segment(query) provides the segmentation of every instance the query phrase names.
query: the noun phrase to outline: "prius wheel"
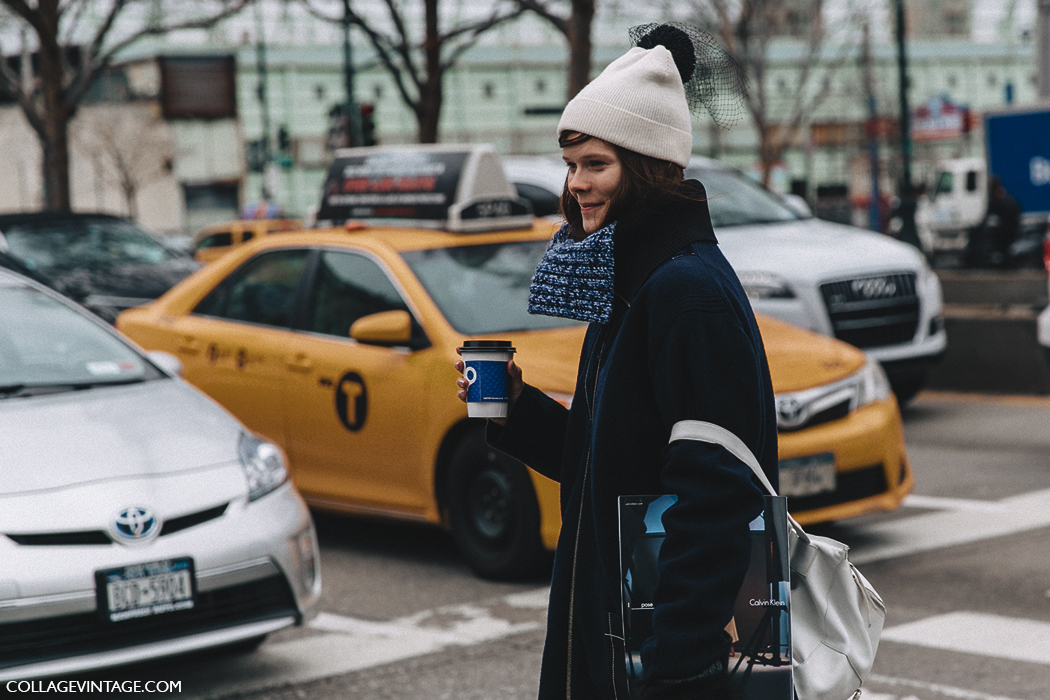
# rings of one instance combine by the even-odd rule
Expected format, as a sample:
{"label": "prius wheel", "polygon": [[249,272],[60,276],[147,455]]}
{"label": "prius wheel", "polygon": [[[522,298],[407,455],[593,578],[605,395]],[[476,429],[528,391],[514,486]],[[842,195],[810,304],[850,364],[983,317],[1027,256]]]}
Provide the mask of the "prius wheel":
{"label": "prius wheel", "polygon": [[487,445],[481,432],[475,430],[463,440],[452,455],[448,477],[447,501],[450,525],[455,542],[474,572],[485,578],[511,580],[533,577],[540,571],[544,553],[539,531],[539,509],[532,483],[524,466]]}

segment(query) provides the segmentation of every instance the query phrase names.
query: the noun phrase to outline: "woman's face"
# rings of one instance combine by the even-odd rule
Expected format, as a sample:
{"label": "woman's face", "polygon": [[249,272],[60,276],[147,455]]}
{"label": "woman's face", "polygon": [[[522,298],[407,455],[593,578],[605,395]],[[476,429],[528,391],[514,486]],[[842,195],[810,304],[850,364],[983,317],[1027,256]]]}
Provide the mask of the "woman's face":
{"label": "woman's face", "polygon": [[581,209],[584,230],[588,234],[594,233],[601,227],[609,211],[613,196],[619,186],[622,175],[622,165],[615,149],[608,143],[596,138],[590,138],[584,142],[563,148],[563,158],[568,167],[567,185],[570,195],[575,198]]}

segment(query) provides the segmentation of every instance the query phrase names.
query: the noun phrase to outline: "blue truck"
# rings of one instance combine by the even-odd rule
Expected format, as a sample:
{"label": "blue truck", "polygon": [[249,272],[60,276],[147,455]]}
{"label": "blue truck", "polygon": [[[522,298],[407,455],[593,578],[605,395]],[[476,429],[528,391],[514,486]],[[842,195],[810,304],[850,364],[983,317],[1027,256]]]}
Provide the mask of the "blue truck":
{"label": "blue truck", "polygon": [[995,176],[1020,206],[1020,227],[1007,252],[1007,262],[1013,265],[1042,266],[1042,242],[1050,212],[1050,108],[1039,107],[986,113],[983,118],[985,141],[985,158],[951,158],[940,163],[932,191],[920,200],[917,222],[924,250],[932,257],[947,253],[961,253],[969,248],[972,237],[998,222],[989,220],[989,178]]}

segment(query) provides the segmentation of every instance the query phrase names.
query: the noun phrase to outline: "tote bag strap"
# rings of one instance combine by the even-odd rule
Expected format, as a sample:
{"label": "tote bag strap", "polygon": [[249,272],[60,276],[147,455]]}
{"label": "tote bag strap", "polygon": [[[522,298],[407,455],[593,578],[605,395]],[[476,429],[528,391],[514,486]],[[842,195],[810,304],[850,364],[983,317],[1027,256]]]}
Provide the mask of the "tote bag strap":
{"label": "tote bag strap", "polygon": [[[755,456],[743,441],[732,432],[718,425],[708,422],[693,420],[678,421],[672,428],[669,443],[682,439],[688,439],[720,445],[740,460],[749,466],[768,494],[772,496],[778,495],[766,476]],[[801,527],[789,514],[788,521],[800,539],[809,541],[808,536]]]}

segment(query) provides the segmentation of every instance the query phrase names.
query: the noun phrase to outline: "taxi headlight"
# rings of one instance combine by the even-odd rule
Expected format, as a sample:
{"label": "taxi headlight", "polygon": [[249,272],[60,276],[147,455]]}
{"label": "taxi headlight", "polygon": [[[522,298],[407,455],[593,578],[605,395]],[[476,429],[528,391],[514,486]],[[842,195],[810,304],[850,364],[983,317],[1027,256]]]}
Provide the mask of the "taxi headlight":
{"label": "taxi headlight", "polygon": [[253,501],[271,492],[287,481],[288,476],[283,455],[277,446],[250,433],[242,433],[239,442],[239,455],[249,487],[249,500]]}
{"label": "taxi headlight", "polygon": [[772,273],[756,271],[744,271],[737,274],[745,292],[750,299],[786,299],[795,298],[795,293],[786,280]]}
{"label": "taxi headlight", "polygon": [[887,400],[892,392],[886,373],[878,361],[869,357],[865,366],[857,373],[858,399],[858,407],[864,406],[873,402]]}

